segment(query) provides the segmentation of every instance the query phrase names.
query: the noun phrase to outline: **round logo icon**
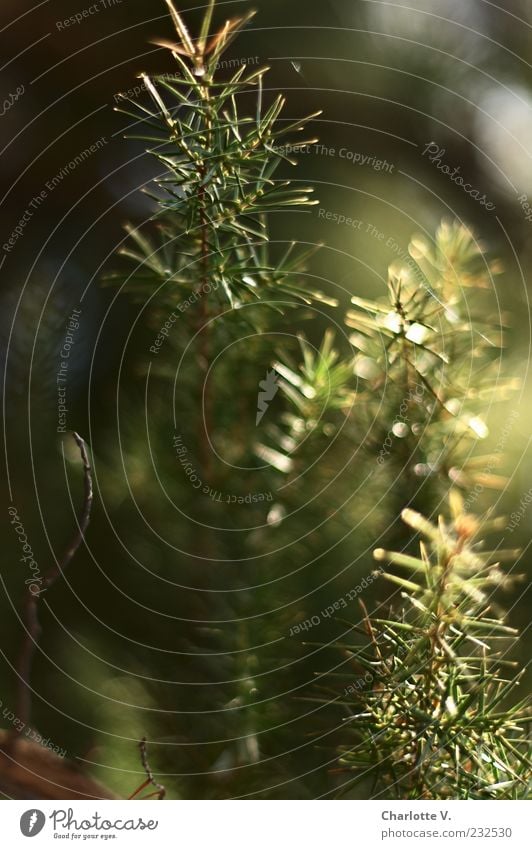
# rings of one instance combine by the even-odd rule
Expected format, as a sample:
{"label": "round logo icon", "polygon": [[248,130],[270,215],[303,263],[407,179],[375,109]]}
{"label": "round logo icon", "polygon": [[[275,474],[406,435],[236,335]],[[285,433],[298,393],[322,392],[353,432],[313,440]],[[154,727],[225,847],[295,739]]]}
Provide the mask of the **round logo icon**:
{"label": "round logo icon", "polygon": [[37,809],[31,809],[22,814],[20,821],[20,828],[23,835],[27,837],[33,837],[40,833],[44,826],[46,821],[45,813]]}

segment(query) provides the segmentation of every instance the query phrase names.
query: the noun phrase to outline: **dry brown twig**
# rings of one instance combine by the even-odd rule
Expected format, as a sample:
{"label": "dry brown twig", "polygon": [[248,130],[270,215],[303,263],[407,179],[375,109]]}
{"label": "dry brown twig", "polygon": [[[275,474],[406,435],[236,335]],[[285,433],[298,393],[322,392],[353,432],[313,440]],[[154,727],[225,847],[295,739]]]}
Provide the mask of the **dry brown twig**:
{"label": "dry brown twig", "polygon": [[140,756],[142,765],[147,777],[145,781],[141,784],[129,798],[130,799],[136,798],[144,789],[150,785],[156,788],[156,792],[150,794],[142,800],[146,800],[157,796],[159,800],[163,800],[166,795],[166,788],[156,781],[150,767],[147,755],[147,740],[144,736],[139,743]]}

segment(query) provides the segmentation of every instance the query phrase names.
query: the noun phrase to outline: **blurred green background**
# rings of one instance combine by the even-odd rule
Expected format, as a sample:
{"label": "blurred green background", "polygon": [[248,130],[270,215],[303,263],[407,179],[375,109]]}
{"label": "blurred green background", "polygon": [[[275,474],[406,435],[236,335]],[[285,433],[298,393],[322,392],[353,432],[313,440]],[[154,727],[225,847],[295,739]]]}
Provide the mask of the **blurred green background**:
{"label": "blurred green background", "polygon": [[[34,721],[41,732],[84,763],[118,794],[129,795],[142,778],[134,742],[146,733],[152,742],[151,757],[173,796],[224,797],[230,795],[312,797],[329,792],[336,781],[329,771],[342,723],[333,710],[310,714],[312,689],[312,673],[335,665],[335,649],[304,648],[298,661],[256,685],[255,669],[268,661],[244,650],[255,639],[245,632],[204,637],[214,653],[200,676],[192,659],[196,649],[172,617],[209,618],[209,595],[201,612],[171,579],[176,573],[184,586],[198,572],[184,553],[168,548],[143,522],[135,504],[183,552],[196,532],[191,526],[176,527],[150,478],[143,434],[136,433],[144,388],[138,378],[140,357],[153,332],[138,333],[120,361],[139,308],[98,283],[129,220],[139,224],[150,214],[151,204],[139,191],[157,171],[139,142],[123,139],[124,117],[113,111],[118,93],[134,87],[139,71],[172,72],[171,61],[148,40],[173,34],[163,3],[122,0],[68,27],[57,25],[90,5],[59,1],[34,6],[3,0],[0,21],[3,96],[25,89],[0,119],[2,146],[0,158],[2,244],[6,242],[38,193],[47,192],[10,251],[2,251],[0,315],[6,410],[5,429],[0,700],[13,710],[15,677],[13,670],[21,634],[18,613],[22,593],[18,543],[8,521],[7,506],[15,503],[42,569],[62,552],[71,535],[83,481],[71,440],[57,433],[56,375],[68,319],[74,307],[83,309],[69,364],[67,428],[85,435],[94,453],[97,497],[89,535],[64,584],[55,587],[42,614],[44,635],[35,665]],[[270,92],[286,91],[288,118],[324,109],[313,130],[321,141],[302,154],[295,178],[315,184],[320,202],[313,212],[272,218],[272,238],[324,245],[310,266],[317,284],[347,307],[351,294],[374,297],[384,293],[388,265],[405,254],[413,232],[432,233],[443,216],[467,222],[505,267],[492,294],[493,309],[511,317],[504,362],[507,372],[522,380],[522,390],[504,407],[489,412],[489,447],[495,448],[514,409],[518,411],[504,448],[511,482],[504,492],[484,495],[478,506],[511,513],[532,485],[530,442],[530,295],[531,227],[523,196],[532,197],[532,9],[526,0],[495,4],[474,0],[415,0],[408,4],[360,0],[268,0],[231,50],[233,60],[271,65]],[[333,602],[372,569],[370,549],[389,515],[384,504],[354,533],[348,532],[378,494],[369,486],[316,551],[317,567],[286,583],[285,635],[294,621]],[[272,733],[272,717],[266,714],[246,737],[247,706],[257,690],[272,705],[287,701],[290,724]],[[236,672],[216,646],[232,638],[239,652],[236,673],[244,691],[212,696],[204,684]],[[455,169],[496,208],[489,210],[450,180],[424,152],[431,143],[444,152],[439,161]],[[525,548],[520,567],[527,571],[532,514],[530,509],[506,544]],[[529,617],[523,596],[510,601],[512,624],[526,630]],[[173,717],[187,702],[187,688],[164,682],[177,680],[202,689],[189,716]],[[68,164],[100,139],[98,149],[73,170]],[[522,662],[528,659],[531,639],[527,630],[518,646]],[[236,14],[248,3],[221,3],[219,13]],[[294,548],[292,568],[308,560],[308,550]],[[117,390],[120,367],[120,420],[122,447],[117,438]],[[314,640],[328,643],[335,634],[325,629]],[[355,226],[336,223],[340,215],[358,222]],[[346,537],[328,552],[341,527]],[[277,620],[268,639],[280,637]],[[127,482],[119,449],[127,457]],[[171,386],[160,404],[170,404]]]}

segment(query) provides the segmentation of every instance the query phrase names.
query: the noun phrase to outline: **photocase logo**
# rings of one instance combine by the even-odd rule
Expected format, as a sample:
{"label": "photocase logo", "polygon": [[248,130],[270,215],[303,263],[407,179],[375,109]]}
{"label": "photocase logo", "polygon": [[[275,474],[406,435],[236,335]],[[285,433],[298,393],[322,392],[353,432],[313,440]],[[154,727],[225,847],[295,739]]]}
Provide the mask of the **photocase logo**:
{"label": "photocase logo", "polygon": [[279,376],[276,371],[273,369],[268,371],[265,378],[259,384],[260,391],[258,395],[257,413],[256,420],[256,426],[258,426],[268,409],[269,405],[276,395],[279,388],[278,384]]}
{"label": "photocase logo", "polygon": [[23,835],[27,837],[33,837],[40,833],[44,826],[46,821],[45,813],[37,809],[32,809],[25,812],[20,819],[20,828]]}

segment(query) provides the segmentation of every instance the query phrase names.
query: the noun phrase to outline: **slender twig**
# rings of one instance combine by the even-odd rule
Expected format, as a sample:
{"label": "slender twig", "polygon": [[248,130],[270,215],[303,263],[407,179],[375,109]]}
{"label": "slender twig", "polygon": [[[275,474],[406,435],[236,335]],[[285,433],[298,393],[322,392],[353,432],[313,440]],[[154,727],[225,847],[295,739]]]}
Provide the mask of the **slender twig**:
{"label": "slender twig", "polygon": [[[210,365],[210,341],[209,308],[207,299],[203,294],[201,304],[201,342],[200,353],[205,376],[205,382],[203,390],[203,400],[204,418],[200,432],[200,450],[203,473],[212,485],[211,450],[209,439],[211,424],[211,397],[208,385],[208,376]],[[205,188],[201,186],[200,193],[201,242],[201,278],[198,288],[199,293],[205,292],[209,279],[209,255],[208,232],[208,222],[205,214],[204,203]]]}
{"label": "slender twig", "polygon": [[[210,344],[209,303],[204,294],[210,281],[209,242],[209,224],[205,206],[206,202],[206,190],[205,181],[207,173],[207,165],[204,160],[200,165],[201,185],[199,191],[200,236],[201,269],[198,290],[202,296],[201,305],[201,347],[200,352],[205,375],[205,381],[203,391],[203,400],[204,420],[202,424],[200,442],[202,466],[205,477],[212,483],[212,453],[210,443],[212,412],[212,401],[208,380],[211,356],[210,351]],[[201,92],[206,111],[207,139],[207,150],[212,150],[212,121],[210,111],[210,103],[209,80]]]}
{"label": "slender twig", "polygon": [[78,531],[67,550],[65,552],[62,559],[51,568],[44,580],[44,587],[48,590],[66,570],[82,543],[89,524],[93,500],[93,489],[91,469],[88,457],[87,448],[85,442],[78,434],[74,432],[73,437],[78,446],[83,464],[84,470],[84,502],[81,516],[78,525]]}
{"label": "slender twig", "polygon": [[20,721],[18,730],[14,732],[16,736],[27,727],[31,716],[31,691],[30,682],[34,655],[41,635],[41,629],[38,616],[38,610],[41,593],[51,588],[58,579],[67,569],[84,539],[89,524],[93,500],[93,491],[92,476],[86,444],[80,436],[74,432],[73,437],[79,449],[84,469],[84,500],[77,532],[62,558],[53,565],[45,576],[40,587],[36,582],[28,587],[23,614],[25,630],[17,667],[18,679],[17,712]]}
{"label": "slender twig", "polygon": [[166,795],[166,788],[155,780],[148,761],[147,752],[147,741],[144,736],[139,743],[139,747],[142,766],[146,774],[147,778],[135,791],[129,798],[130,800],[136,797],[147,787],[151,785],[156,788],[156,792],[144,798],[147,799],[157,796],[159,800],[163,800]]}

